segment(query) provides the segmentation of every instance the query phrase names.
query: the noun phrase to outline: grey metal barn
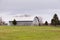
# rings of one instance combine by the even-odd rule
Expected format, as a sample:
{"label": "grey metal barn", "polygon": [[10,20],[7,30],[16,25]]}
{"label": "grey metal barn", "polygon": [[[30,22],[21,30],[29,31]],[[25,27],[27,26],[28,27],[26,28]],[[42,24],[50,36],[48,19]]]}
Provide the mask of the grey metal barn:
{"label": "grey metal barn", "polygon": [[13,18],[9,21],[9,25],[13,25],[12,21],[15,19],[17,21],[17,25],[23,26],[27,26],[38,25],[39,23],[43,23],[42,22],[41,18],[38,17],[40,21],[38,23],[38,18],[37,20],[36,16],[29,16],[25,15],[23,16],[11,17]]}

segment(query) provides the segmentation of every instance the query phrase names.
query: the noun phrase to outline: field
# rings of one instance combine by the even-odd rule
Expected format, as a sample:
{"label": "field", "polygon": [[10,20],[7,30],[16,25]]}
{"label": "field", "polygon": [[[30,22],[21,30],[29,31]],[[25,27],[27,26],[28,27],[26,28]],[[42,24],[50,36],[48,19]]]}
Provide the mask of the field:
{"label": "field", "polygon": [[0,26],[0,40],[60,40],[60,27],[47,26]]}

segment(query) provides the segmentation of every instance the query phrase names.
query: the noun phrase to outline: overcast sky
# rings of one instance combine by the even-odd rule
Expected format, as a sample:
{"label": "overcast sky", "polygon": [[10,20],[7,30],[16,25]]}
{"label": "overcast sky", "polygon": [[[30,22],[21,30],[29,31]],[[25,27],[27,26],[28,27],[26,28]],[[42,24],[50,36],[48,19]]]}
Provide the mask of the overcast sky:
{"label": "overcast sky", "polygon": [[44,22],[45,21],[47,20],[49,23],[55,13],[57,13],[59,18],[60,18],[60,0],[0,0],[0,16],[3,17],[4,20],[6,20],[10,17],[7,16],[15,15],[20,14],[18,15],[23,14],[36,15],[41,16]]}

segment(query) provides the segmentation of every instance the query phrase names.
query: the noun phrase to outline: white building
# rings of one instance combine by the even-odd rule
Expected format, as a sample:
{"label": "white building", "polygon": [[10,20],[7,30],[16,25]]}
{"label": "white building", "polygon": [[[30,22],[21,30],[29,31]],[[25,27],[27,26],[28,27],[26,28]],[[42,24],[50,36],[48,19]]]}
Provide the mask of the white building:
{"label": "white building", "polygon": [[[24,26],[26,26],[37,25],[42,22],[37,22],[39,21],[35,18],[37,17],[35,16],[24,15],[22,16],[18,16],[12,17],[10,21],[9,22],[10,25],[13,25],[12,21],[15,19],[17,21],[17,25]],[[40,20],[40,19],[39,18],[39,20]]]}

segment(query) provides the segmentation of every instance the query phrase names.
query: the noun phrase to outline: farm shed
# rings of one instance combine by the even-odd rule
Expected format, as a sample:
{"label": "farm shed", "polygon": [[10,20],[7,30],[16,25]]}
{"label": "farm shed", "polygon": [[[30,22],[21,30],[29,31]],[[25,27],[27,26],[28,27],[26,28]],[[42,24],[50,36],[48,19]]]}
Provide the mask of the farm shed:
{"label": "farm shed", "polygon": [[35,25],[39,25],[40,22],[40,25],[42,21],[38,16],[39,20],[39,23],[38,20],[36,17],[37,16],[34,16],[24,15],[22,16],[18,16],[12,17],[10,21],[9,20],[9,25],[13,25],[12,21],[15,19],[17,23],[17,25],[24,26],[30,26]]}

